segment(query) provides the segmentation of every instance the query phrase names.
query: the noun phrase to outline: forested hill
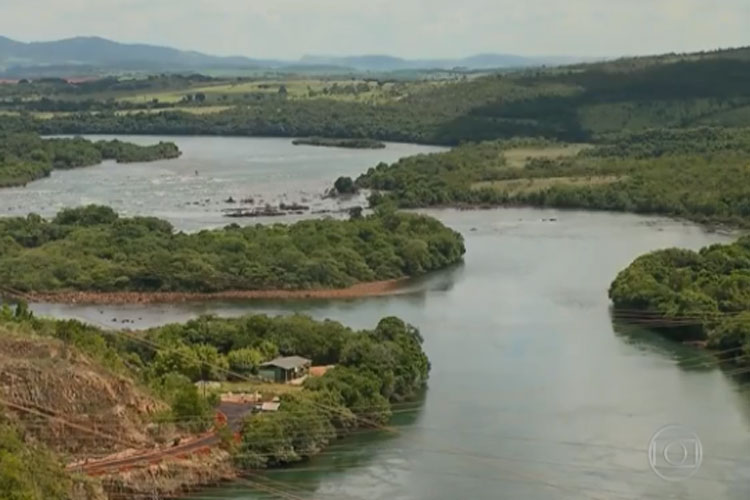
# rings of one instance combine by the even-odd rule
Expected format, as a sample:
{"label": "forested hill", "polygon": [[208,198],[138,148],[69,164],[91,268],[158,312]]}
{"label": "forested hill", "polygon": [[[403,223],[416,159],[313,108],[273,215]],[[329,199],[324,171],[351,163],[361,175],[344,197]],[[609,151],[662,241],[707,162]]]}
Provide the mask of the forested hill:
{"label": "forested hill", "polygon": [[[541,68],[469,78],[396,82],[385,79],[313,88],[309,79],[300,86],[293,79],[255,85],[250,80],[181,79],[155,77],[141,82],[128,82],[128,91],[122,82],[107,81],[73,84],[32,83],[0,89],[9,99],[0,107],[13,115],[3,120],[2,127],[54,133],[138,133],[348,137],[444,144],[524,136],[551,138],[568,141],[606,140],[607,134],[641,131],[652,128],[679,128],[705,126],[750,126],[750,98],[746,90],[750,75],[750,60],[747,48],[730,51],[690,55],[627,59],[620,61],[553,68]],[[33,100],[41,94],[49,98],[43,103]],[[34,115],[39,108],[51,115]],[[145,87],[141,98],[134,89]],[[139,98],[143,109],[133,105]],[[151,94],[155,87],[162,93]]]}
{"label": "forested hill", "polygon": [[34,214],[24,218],[0,218],[0,284],[26,292],[80,291],[101,292],[212,292],[232,290],[301,290],[321,288],[343,288],[358,283],[415,276],[459,262],[465,252],[462,237],[433,218],[384,210],[367,217],[354,217],[347,221],[330,219],[304,221],[289,225],[228,226],[218,230],[207,230],[192,234],[176,233],[168,222],[154,218],[121,218],[109,207],[90,206],[64,210],[49,222]]}
{"label": "forested hill", "polygon": [[175,143],[163,142],[149,146],[141,146],[117,140],[106,141],[102,140],[94,142],[82,138],[44,139],[33,133],[21,134],[0,135],[0,187],[22,185],[48,175],[55,169],[69,169],[94,165],[110,158],[120,163],[145,162],[178,157],[181,153]]}

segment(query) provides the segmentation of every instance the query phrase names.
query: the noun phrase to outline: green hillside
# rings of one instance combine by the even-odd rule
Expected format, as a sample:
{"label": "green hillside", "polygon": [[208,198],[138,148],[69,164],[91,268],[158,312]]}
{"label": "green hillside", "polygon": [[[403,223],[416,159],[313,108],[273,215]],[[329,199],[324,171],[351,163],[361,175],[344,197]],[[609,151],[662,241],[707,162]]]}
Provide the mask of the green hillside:
{"label": "green hillside", "polygon": [[[168,76],[125,82],[114,79],[78,84],[33,83],[11,87],[0,86],[0,95],[6,96],[0,109],[9,115],[3,126],[16,129],[34,129],[47,133],[141,133],[350,137],[446,144],[523,136],[551,138],[568,141],[606,140],[607,134],[656,128],[680,128],[706,125],[734,127],[750,125],[750,98],[745,90],[750,77],[750,48],[705,53],[624,59],[610,62],[525,70],[477,76],[470,74],[454,74],[431,80],[399,81],[387,76],[353,81],[310,80],[291,75],[270,81],[247,79],[209,79],[199,76],[177,78]],[[20,101],[13,96],[24,94]]]}

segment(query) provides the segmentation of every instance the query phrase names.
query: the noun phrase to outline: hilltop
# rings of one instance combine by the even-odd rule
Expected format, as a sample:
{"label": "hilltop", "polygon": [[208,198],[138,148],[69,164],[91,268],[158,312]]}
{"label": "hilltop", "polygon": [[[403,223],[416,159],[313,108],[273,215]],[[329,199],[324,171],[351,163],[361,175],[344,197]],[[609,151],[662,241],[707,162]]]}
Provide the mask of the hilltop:
{"label": "hilltop", "polygon": [[527,57],[509,54],[479,54],[463,58],[441,59],[407,59],[386,55],[329,56],[306,55],[297,60],[268,59],[239,56],[217,56],[191,50],[181,50],[163,46],[138,43],[122,43],[95,36],[81,36],[53,41],[21,42],[0,36],[0,74],[8,77],[92,75],[120,71],[138,71],[142,72],[277,69],[296,72],[315,71],[326,68],[332,71],[348,70],[353,71],[394,71],[410,69],[449,69],[460,67],[468,70],[535,66],[583,61],[582,57]]}
{"label": "hilltop", "polygon": [[81,36],[62,40],[24,43],[0,36],[0,67],[5,67],[6,73],[19,74],[45,74],[45,67],[50,74],[58,74],[61,70],[89,72],[93,71],[132,70],[150,71],[203,69],[218,68],[242,68],[278,64],[278,61],[255,60],[243,57],[227,57],[213,56],[194,51],[185,51],[163,46],[135,43],[121,43],[99,37]]}

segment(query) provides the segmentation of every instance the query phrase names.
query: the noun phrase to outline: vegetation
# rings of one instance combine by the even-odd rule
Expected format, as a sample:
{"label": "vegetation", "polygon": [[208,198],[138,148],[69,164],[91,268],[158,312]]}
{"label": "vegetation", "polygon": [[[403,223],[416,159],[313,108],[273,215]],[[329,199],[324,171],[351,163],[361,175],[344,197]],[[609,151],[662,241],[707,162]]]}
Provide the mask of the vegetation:
{"label": "vegetation", "polygon": [[609,136],[607,142],[592,148],[536,139],[497,141],[463,145],[447,152],[405,158],[392,165],[381,164],[356,179],[357,186],[377,191],[370,198],[374,206],[393,201],[403,208],[449,205],[529,205],[667,214],[703,222],[720,222],[746,226],[750,220],[750,129],[701,129],[657,130]]}
{"label": "vegetation", "polygon": [[[239,376],[253,377],[260,363],[279,355],[300,355],[308,358],[318,365],[337,365],[320,378],[308,378],[302,391],[282,394],[279,412],[254,416],[246,421],[237,460],[241,466],[251,468],[271,466],[298,461],[315,454],[332,440],[356,427],[372,427],[386,422],[390,416],[390,402],[413,398],[426,382],[430,365],[421,347],[422,339],[418,330],[395,317],[382,319],[374,330],[354,331],[334,321],[316,321],[307,316],[273,317],[255,315],[232,319],[205,316],[181,325],[169,325],[148,331],[145,336],[150,342],[169,347],[156,355],[138,348],[143,363],[154,374],[168,371],[193,379],[220,381]],[[210,359],[206,366],[211,368],[200,374],[201,359]],[[243,371],[238,374],[232,369],[240,359]]]}
{"label": "vegetation", "polygon": [[[431,366],[422,349],[422,337],[417,329],[394,317],[383,318],[373,330],[355,331],[335,321],[317,321],[307,316],[270,317],[265,315],[252,315],[231,319],[203,316],[183,324],[172,324],[137,333],[114,335],[76,321],[37,320],[22,303],[13,311],[5,305],[0,314],[0,323],[17,325],[14,329],[32,335],[53,337],[69,344],[120,375],[137,380],[170,404],[170,411],[156,416],[157,422],[172,423],[191,431],[201,431],[210,427],[217,397],[209,393],[205,398],[193,383],[199,381],[257,380],[258,365],[279,355],[301,355],[320,365],[337,365],[321,377],[308,379],[300,391],[281,391],[281,408],[276,413],[251,416],[246,420],[236,458],[239,466],[253,468],[279,465],[304,459],[318,452],[332,440],[358,427],[372,427],[385,423],[391,415],[390,403],[413,398],[425,385]],[[267,384],[255,383],[262,390]],[[6,430],[0,423],[0,433]]]}
{"label": "vegetation", "polygon": [[162,142],[151,146],[141,146],[116,140],[94,142],[80,138],[66,139],[42,139],[34,134],[11,134],[3,137],[0,133],[0,187],[22,185],[50,174],[53,169],[68,169],[93,165],[107,159],[112,159],[118,162],[143,162],[180,156],[180,152],[175,144]]}
{"label": "vegetation", "polygon": [[[746,49],[677,56],[670,54],[659,57],[482,75],[448,74],[446,78],[401,81],[392,76],[362,80],[306,79],[292,76],[282,79],[213,79],[199,76],[161,75],[139,80],[110,78],[76,84],[51,79],[14,85],[0,85],[0,112],[17,114],[17,118],[4,120],[4,127],[48,133],[102,133],[260,135],[295,137],[363,138],[456,145],[462,142],[527,137],[540,137],[579,142],[597,140],[612,133],[643,131],[650,128],[692,128],[700,126],[742,127],[750,125],[750,100],[744,91],[750,72]],[[223,106],[225,111],[206,113],[184,111]]]}
{"label": "vegetation", "polygon": [[715,245],[704,248],[697,252],[679,249],[670,249],[653,252],[640,257],[618,275],[610,287],[609,294],[617,311],[626,319],[642,320],[647,324],[654,324],[667,334],[679,340],[708,340],[709,346],[722,350],[728,356],[736,357],[745,363],[750,365],[750,237],[746,236],[729,245]]}
{"label": "vegetation", "polygon": [[376,140],[363,138],[359,139],[354,138],[350,139],[343,138],[341,139],[334,139],[318,137],[310,137],[312,138],[295,139],[293,142],[294,145],[305,145],[329,147],[334,147],[358,149],[382,149],[386,147],[384,143]]}
{"label": "vegetation", "polygon": [[316,365],[337,365],[320,378],[308,378],[301,391],[282,392],[279,412],[252,416],[245,421],[236,457],[238,465],[248,468],[269,467],[302,460],[319,452],[332,440],[357,427],[372,427],[386,422],[390,416],[390,402],[413,398],[426,382],[431,365],[421,348],[422,338],[415,328],[394,317],[382,319],[374,330],[354,331],[335,321],[316,321],[307,316],[271,317],[264,315],[250,315],[240,318],[226,319],[204,316],[186,323],[155,328],[145,333],[145,339],[164,348],[156,354],[137,345],[130,346],[152,377],[163,377],[162,372],[192,380],[219,381],[256,378],[259,365],[279,355],[297,355],[309,358]]}
{"label": "vegetation", "polygon": [[0,407],[0,499],[7,500],[69,500],[73,482],[66,475],[57,458],[38,444],[30,444],[25,441],[23,431],[19,430],[2,412]]}
{"label": "vegetation", "polygon": [[121,218],[109,207],[90,206],[62,211],[49,221],[32,214],[25,218],[0,218],[0,283],[20,291],[61,291],[208,292],[235,290],[342,288],[356,283],[415,276],[450,265],[461,259],[464,249],[461,236],[430,217],[383,210],[374,215],[345,221],[329,219],[304,221],[289,225],[228,226],[218,230],[206,230],[195,234],[175,233],[169,222],[149,217]]}
{"label": "vegetation", "polygon": [[[76,372],[83,380],[90,376],[103,386],[112,383],[119,387],[139,386],[139,392],[129,392],[150,403],[158,403],[158,399],[147,396],[158,392],[172,408],[154,416],[157,420],[185,430],[203,430],[210,426],[214,412],[215,398],[204,398],[192,383],[183,384],[171,383],[181,375],[171,373],[162,377],[152,377],[130,344],[141,345],[124,335],[114,335],[76,321],[63,321],[35,318],[25,304],[21,302],[11,309],[7,304],[0,307],[0,335],[4,346],[24,347],[13,352],[17,362],[7,375],[22,385],[28,384],[31,399],[14,400],[13,383],[5,382],[6,397],[17,403],[32,406],[36,397],[63,405],[70,402],[72,408],[56,408],[52,402],[47,404],[62,413],[82,404],[92,416],[102,408],[102,401],[84,399],[87,393],[84,389],[91,380],[60,381],[67,395],[53,396],[48,393],[55,390],[55,371],[66,364],[28,365],[24,363],[41,363],[34,353],[67,360],[81,370]],[[58,422],[47,422],[43,419],[28,418],[0,405],[0,498],[32,500],[83,498],[87,483],[64,472],[63,463],[71,458],[68,453],[76,457],[86,456],[88,452],[98,453],[116,450],[116,446],[106,441],[95,442],[85,439],[59,439]],[[117,418],[128,421],[128,409]],[[64,455],[58,456],[49,452],[52,447]],[[124,427],[134,424],[137,420],[130,420]],[[108,401],[117,401],[113,393]],[[108,416],[113,408],[104,408]],[[68,418],[75,421],[76,415],[70,414]],[[40,372],[47,374],[38,378]]]}
{"label": "vegetation", "polygon": [[340,176],[334,183],[334,189],[336,194],[342,195],[353,194],[357,192],[357,187],[351,177],[345,176]]}

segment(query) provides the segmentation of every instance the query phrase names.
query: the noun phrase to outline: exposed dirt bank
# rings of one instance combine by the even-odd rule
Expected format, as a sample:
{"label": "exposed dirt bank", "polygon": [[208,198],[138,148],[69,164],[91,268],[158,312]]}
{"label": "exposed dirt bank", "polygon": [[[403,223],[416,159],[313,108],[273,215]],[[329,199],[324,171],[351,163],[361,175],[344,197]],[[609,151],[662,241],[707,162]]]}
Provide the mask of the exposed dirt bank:
{"label": "exposed dirt bank", "polygon": [[24,294],[23,298],[32,302],[40,302],[78,304],[140,304],[163,303],[196,302],[219,300],[306,299],[342,299],[384,295],[396,293],[406,280],[401,279],[356,284],[348,288],[334,289],[288,290],[237,290],[209,293],[171,292],[82,292],[78,291],[56,292],[33,292]]}
{"label": "exposed dirt bank", "polygon": [[154,439],[147,431],[153,414],[164,409],[164,405],[139,389],[131,380],[111,373],[68,346],[54,339],[26,338],[0,328],[0,396],[8,410],[17,415],[19,422],[30,434],[53,450],[74,459],[112,453],[131,447],[146,446]]}
{"label": "exposed dirt bank", "polygon": [[125,500],[173,498],[205,487],[214,486],[236,477],[229,454],[222,450],[214,449],[156,464],[148,464],[102,477],[101,482],[109,500]]}

